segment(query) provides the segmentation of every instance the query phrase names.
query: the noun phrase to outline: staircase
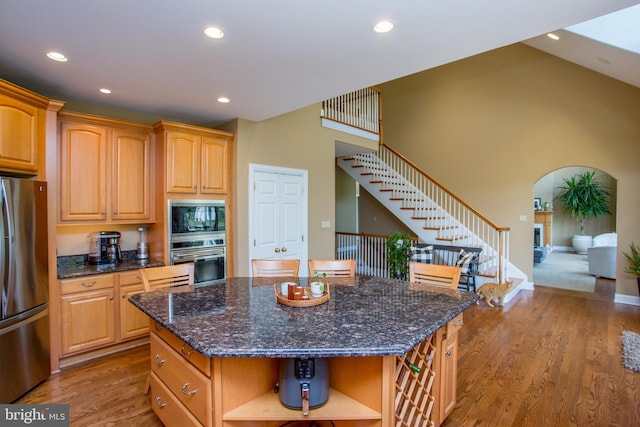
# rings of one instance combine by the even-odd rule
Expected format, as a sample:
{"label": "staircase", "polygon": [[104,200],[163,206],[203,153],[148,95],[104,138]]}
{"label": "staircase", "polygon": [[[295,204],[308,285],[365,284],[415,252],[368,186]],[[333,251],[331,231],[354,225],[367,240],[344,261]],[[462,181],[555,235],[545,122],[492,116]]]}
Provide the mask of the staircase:
{"label": "staircase", "polygon": [[527,276],[520,270],[509,262],[509,228],[499,226],[490,221],[412,163],[390,147],[382,144],[377,153],[361,153],[338,158],[338,165],[398,218],[424,242],[478,247],[482,249],[478,278],[478,286],[490,282],[502,283],[508,280],[516,281],[516,285],[505,301],[510,300],[528,280]]}

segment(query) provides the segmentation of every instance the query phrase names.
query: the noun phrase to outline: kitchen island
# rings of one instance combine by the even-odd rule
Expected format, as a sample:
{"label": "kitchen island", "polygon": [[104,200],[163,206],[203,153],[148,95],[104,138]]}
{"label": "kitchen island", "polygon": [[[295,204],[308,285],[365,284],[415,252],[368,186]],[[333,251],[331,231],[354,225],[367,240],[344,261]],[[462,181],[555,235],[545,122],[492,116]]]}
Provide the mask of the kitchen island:
{"label": "kitchen island", "polygon": [[[223,282],[206,286],[184,287],[131,296],[130,301],[152,319],[151,350],[151,368],[152,405],[165,424],[231,426],[279,426],[289,420],[332,420],[335,425],[381,426],[402,425],[439,425],[452,407],[450,395],[455,400],[455,361],[457,345],[457,331],[462,325],[462,312],[479,298],[473,293],[367,276],[346,279],[326,278],[331,298],[325,304],[309,307],[290,307],[276,302],[274,285],[292,278],[231,278]],[[327,358],[329,369],[329,398],[327,403],[304,416],[301,411],[283,407],[274,391],[282,358]],[[293,279],[307,287],[309,278]]]}

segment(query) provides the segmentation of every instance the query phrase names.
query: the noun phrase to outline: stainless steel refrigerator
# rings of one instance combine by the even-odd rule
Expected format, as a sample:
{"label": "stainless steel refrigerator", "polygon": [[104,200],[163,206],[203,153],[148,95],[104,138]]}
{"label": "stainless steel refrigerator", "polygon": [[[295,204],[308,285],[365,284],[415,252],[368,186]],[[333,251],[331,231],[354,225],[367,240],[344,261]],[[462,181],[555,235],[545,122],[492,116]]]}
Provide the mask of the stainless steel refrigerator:
{"label": "stainless steel refrigerator", "polygon": [[11,403],[48,377],[50,373],[48,286],[47,191],[47,182],[22,179],[0,177],[0,287],[2,294],[0,305],[0,403]]}

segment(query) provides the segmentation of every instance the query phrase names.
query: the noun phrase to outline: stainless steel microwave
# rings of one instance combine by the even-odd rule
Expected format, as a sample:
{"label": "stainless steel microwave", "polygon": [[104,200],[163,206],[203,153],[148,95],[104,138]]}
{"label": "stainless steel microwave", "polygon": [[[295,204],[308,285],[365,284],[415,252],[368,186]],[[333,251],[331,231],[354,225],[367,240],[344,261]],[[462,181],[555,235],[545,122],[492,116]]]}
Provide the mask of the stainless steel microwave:
{"label": "stainless steel microwave", "polygon": [[170,240],[182,237],[192,236],[196,234],[224,234],[226,229],[225,206],[225,202],[221,200],[169,200],[168,212],[169,214],[169,230]]}

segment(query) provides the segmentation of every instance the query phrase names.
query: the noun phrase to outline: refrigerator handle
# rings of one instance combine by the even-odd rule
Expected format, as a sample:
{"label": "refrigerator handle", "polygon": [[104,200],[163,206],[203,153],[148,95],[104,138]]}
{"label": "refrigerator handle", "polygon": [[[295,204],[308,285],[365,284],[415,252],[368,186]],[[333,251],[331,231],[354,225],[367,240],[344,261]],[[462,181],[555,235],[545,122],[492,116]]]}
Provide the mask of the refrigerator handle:
{"label": "refrigerator handle", "polygon": [[7,208],[6,203],[6,193],[4,180],[0,180],[0,279],[1,283],[0,284],[2,292],[2,300],[0,303],[0,318],[6,318],[7,308],[6,308],[8,299],[7,290],[7,276],[6,274],[7,258],[8,232],[8,226],[5,212]]}

